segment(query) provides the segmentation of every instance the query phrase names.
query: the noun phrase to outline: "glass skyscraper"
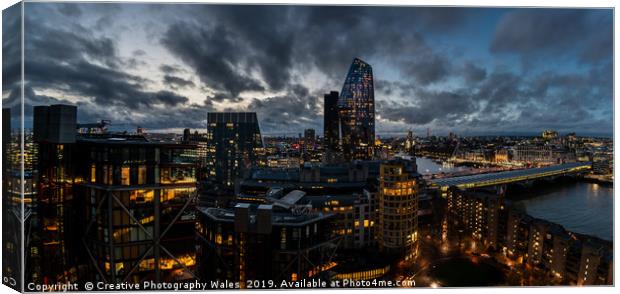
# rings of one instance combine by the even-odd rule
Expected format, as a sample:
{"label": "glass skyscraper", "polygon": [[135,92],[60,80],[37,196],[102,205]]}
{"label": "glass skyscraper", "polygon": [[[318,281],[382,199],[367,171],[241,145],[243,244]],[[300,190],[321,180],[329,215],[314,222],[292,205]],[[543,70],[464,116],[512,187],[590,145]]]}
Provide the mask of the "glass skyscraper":
{"label": "glass skyscraper", "polygon": [[241,175],[242,169],[256,164],[257,160],[257,150],[263,148],[263,144],[256,113],[252,112],[214,112],[208,114],[208,139],[210,143],[207,156],[207,178],[213,183],[227,187],[233,187],[236,179]]}
{"label": "glass skyscraper", "polygon": [[355,57],[352,63],[346,78],[338,101],[342,150],[344,158],[347,161],[356,159],[365,160],[372,158],[375,135],[374,98],[374,90],[372,68],[369,64]]}
{"label": "glass skyscraper", "polygon": [[339,93],[336,91],[331,91],[330,93],[324,95],[324,134],[323,132],[324,140],[324,146],[325,150],[333,152],[339,150],[339,134],[338,103]]}

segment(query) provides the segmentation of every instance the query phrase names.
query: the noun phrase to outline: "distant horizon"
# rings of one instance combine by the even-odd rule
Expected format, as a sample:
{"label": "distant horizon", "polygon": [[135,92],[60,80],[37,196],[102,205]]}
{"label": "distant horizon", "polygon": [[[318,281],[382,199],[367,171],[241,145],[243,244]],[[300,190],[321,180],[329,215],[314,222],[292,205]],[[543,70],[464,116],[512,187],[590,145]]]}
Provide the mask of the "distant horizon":
{"label": "distant horizon", "polygon": [[[540,130],[539,132],[531,131],[505,131],[493,133],[452,133],[460,137],[489,137],[493,136],[520,137],[540,137],[544,130]],[[582,137],[605,138],[612,139],[614,135],[613,133],[596,132],[558,132],[558,135],[561,137],[571,133],[575,133],[577,137]],[[299,132],[261,132],[262,137],[289,137],[287,138],[297,137],[301,134],[303,137],[303,129]],[[377,139],[385,138],[404,137],[406,136],[409,130],[405,130],[401,132],[381,132],[376,134]],[[183,135],[184,128],[176,130],[151,130],[145,128],[146,134],[166,134]],[[124,132],[133,133],[137,132],[137,125],[136,128],[130,129],[115,129],[107,130],[111,133],[120,133]],[[438,134],[431,133],[431,136],[444,137],[449,136],[449,132],[445,133],[436,133]],[[427,138],[426,134],[419,132],[413,132],[414,136],[421,138]],[[193,134],[196,130],[200,133],[205,133],[207,129],[195,129],[189,128]],[[322,130],[317,130],[315,129],[317,136],[322,137]],[[32,127],[27,127],[26,130],[32,131]],[[12,130],[16,130],[18,128],[12,128]]]}

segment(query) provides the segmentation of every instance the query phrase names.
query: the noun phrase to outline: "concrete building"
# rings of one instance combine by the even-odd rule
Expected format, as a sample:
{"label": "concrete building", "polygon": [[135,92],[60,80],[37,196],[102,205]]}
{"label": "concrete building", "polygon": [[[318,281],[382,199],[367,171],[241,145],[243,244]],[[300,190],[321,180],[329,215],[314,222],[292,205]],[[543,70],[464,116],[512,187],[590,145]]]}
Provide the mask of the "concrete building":
{"label": "concrete building", "polygon": [[530,228],[533,218],[525,213],[525,211],[511,207],[508,210],[508,216],[506,238],[506,255],[511,258],[517,261],[519,264],[524,262],[524,258],[526,258],[529,248],[530,232]]}
{"label": "concrete building", "polygon": [[450,188],[447,193],[448,211],[448,230],[453,232],[458,231],[462,231],[470,237],[472,241],[478,243],[476,250],[485,249],[489,247],[495,248],[499,248],[499,241],[504,233],[499,231],[501,222],[500,219],[503,213],[504,207],[502,191],[490,189],[477,189],[467,190],[455,188]]}
{"label": "concrete building", "polygon": [[418,214],[418,199],[419,195],[418,184],[420,180],[420,176],[417,172],[416,161],[402,158],[389,161],[382,163],[380,167],[380,185],[377,202],[378,211],[377,214],[377,241],[380,251],[385,253],[398,255],[406,260],[413,260],[417,257],[418,251],[419,238],[417,214]]}
{"label": "concrete building", "polygon": [[555,163],[552,150],[550,146],[518,145],[513,150],[513,160],[517,162],[527,163],[534,164],[551,164]]}

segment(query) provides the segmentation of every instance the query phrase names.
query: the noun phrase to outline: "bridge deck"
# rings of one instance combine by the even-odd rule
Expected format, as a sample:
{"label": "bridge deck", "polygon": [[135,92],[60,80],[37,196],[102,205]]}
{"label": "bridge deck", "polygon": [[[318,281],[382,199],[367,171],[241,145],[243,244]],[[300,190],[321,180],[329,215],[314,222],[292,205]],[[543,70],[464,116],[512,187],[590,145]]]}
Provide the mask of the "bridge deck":
{"label": "bridge deck", "polygon": [[550,166],[546,167],[509,171],[481,174],[448,178],[434,179],[429,181],[435,186],[444,187],[456,186],[460,188],[471,188],[496,185],[501,184],[505,184],[528,180],[538,179],[546,177],[570,173],[575,173],[591,169],[591,162],[578,162],[576,163],[569,163]]}

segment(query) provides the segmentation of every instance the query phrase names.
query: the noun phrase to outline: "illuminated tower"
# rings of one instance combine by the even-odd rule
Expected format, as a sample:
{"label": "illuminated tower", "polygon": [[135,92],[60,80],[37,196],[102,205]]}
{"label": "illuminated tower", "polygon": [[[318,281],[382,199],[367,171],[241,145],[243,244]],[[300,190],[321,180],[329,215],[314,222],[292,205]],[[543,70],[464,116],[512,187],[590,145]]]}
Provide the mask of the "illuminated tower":
{"label": "illuminated tower", "polygon": [[373,152],[375,134],[374,99],[374,90],[372,68],[369,64],[355,57],[352,63],[344,83],[338,102],[342,150],[344,157],[347,161],[356,159],[365,160],[372,158]]}
{"label": "illuminated tower", "polygon": [[416,161],[402,158],[398,158],[381,164],[380,169],[380,187],[378,203],[379,207],[378,216],[377,240],[381,251],[388,254],[393,254],[408,261],[415,259],[417,255],[418,247],[418,224],[417,220],[418,204],[418,177]]}
{"label": "illuminated tower", "polygon": [[194,280],[195,256],[195,247],[193,243],[195,237],[196,167],[195,159],[184,155],[196,151],[197,145],[150,141],[140,135],[112,135],[106,136],[87,136],[78,138],[74,156],[80,181],[74,185],[74,194],[80,196],[79,202],[83,212],[83,242],[89,269],[88,280],[109,283],[124,281],[135,283],[146,281],[165,282]]}
{"label": "illuminated tower", "polygon": [[410,156],[415,156],[415,142],[412,131],[409,131],[406,138],[405,143],[405,152]]}
{"label": "illuminated tower", "polygon": [[232,188],[244,169],[256,164],[258,159],[257,151],[263,148],[263,144],[256,113],[252,112],[212,112],[207,115],[208,125],[209,147],[207,157],[207,178],[213,183],[228,188]]}
{"label": "illuminated tower", "polygon": [[[74,221],[77,217],[73,187],[77,181],[75,173],[75,160],[73,156],[76,140],[77,106],[59,104],[48,106],[33,106],[33,134],[32,139],[38,149],[36,169],[38,173],[37,187],[36,216],[38,220],[37,232],[31,237],[34,241],[33,247],[29,249],[39,251],[40,259],[44,261],[41,265],[40,279],[44,281],[65,282],[74,282],[76,278],[70,269],[77,265],[76,253],[81,243],[75,241],[74,237],[78,229],[79,222]],[[35,249],[36,240],[40,240],[40,249]]]}

